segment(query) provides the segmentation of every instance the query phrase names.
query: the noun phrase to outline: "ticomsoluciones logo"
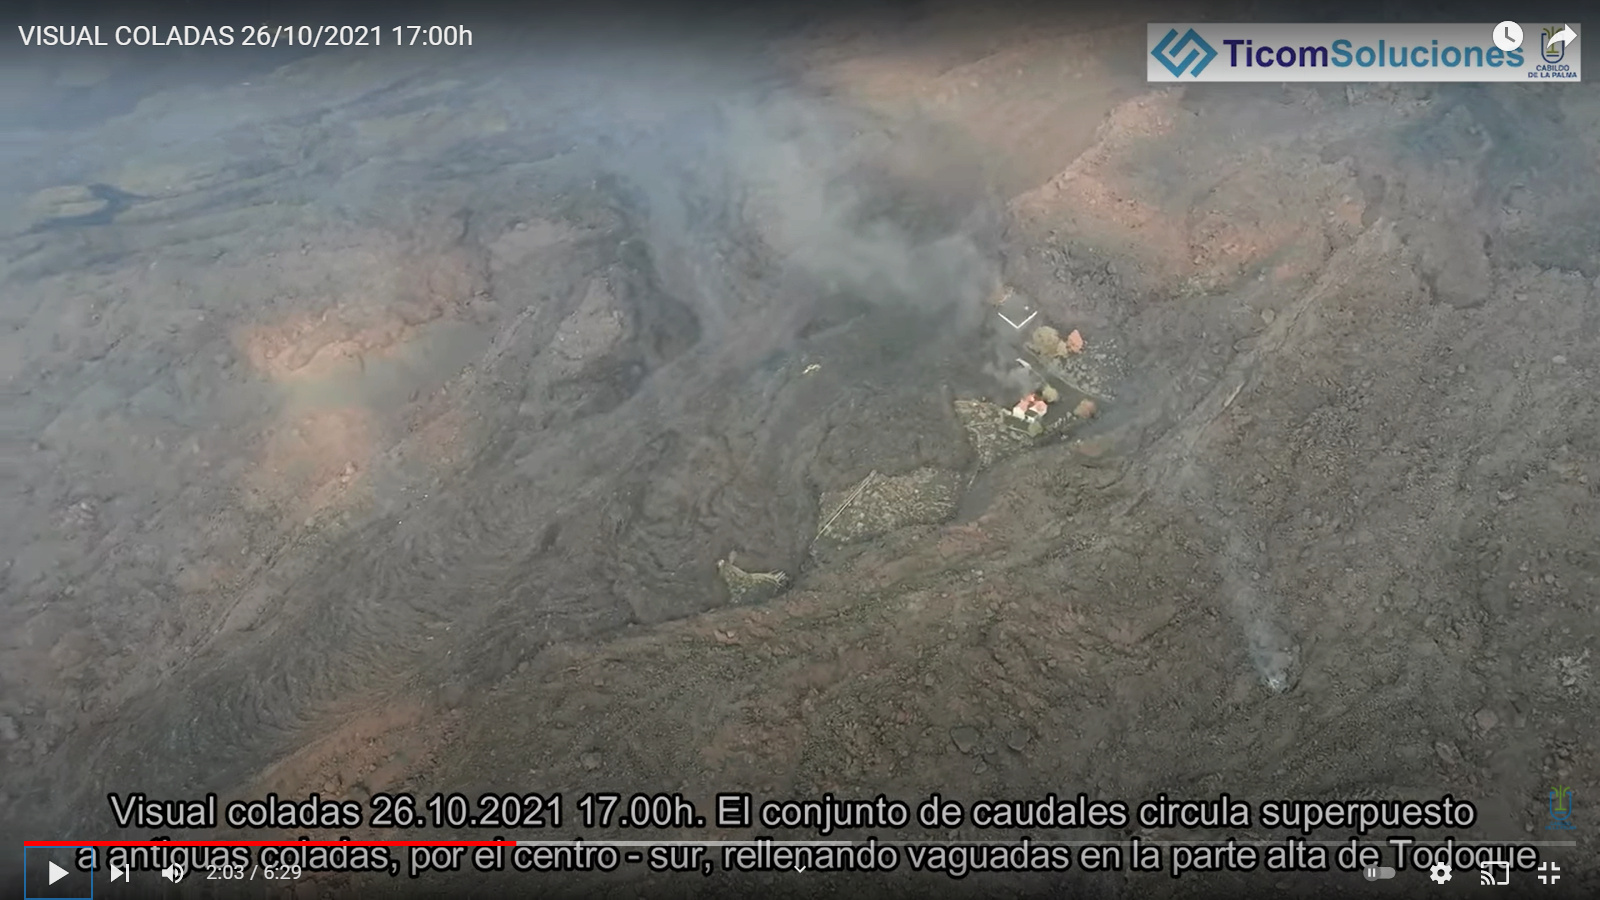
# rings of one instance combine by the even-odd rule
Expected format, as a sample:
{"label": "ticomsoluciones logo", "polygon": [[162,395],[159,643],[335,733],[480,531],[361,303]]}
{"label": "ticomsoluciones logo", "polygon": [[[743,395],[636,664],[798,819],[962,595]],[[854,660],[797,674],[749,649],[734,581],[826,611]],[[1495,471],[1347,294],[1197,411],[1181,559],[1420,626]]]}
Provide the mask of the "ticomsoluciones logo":
{"label": "ticomsoluciones logo", "polygon": [[[1436,38],[1427,44],[1395,44],[1383,39],[1358,45],[1350,39],[1341,38],[1330,42],[1299,45],[1256,44],[1253,40],[1227,38],[1217,42],[1227,48],[1227,66],[1231,68],[1406,68],[1521,68],[1526,60],[1521,48],[1505,52],[1493,46],[1441,44]],[[1176,77],[1198,77],[1220,53],[1191,27],[1183,34],[1172,28],[1150,53]]]}
{"label": "ticomsoluciones logo", "polygon": [[1217,51],[1191,28],[1180,36],[1176,29],[1171,29],[1151,52],[1175,77],[1181,77],[1186,71],[1192,76],[1197,76],[1217,57]]}

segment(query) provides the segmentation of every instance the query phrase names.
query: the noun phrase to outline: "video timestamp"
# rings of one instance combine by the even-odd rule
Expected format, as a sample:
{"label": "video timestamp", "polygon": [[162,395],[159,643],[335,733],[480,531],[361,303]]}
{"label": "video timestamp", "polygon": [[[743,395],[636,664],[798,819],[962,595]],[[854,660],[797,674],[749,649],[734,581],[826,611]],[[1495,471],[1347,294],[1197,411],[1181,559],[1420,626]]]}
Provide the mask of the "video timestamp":
{"label": "video timestamp", "polygon": [[[474,799],[460,792],[436,793],[421,800],[411,793],[377,793],[369,799],[371,813],[366,824],[376,828],[493,829],[560,829],[569,817],[562,794],[484,792]],[[705,827],[707,822],[692,802],[678,793],[633,794],[605,793],[584,793],[573,805],[574,818],[585,828],[681,829]]]}
{"label": "video timestamp", "polygon": [[[470,28],[457,25],[419,25],[382,27],[374,25],[264,25],[246,26],[240,35],[240,43],[244,46],[277,47],[281,45],[315,48],[400,46],[438,47],[474,47],[474,34]],[[233,43],[234,37],[231,25],[214,29],[217,44],[225,45]]]}
{"label": "video timestamp", "polygon": [[258,876],[262,880],[295,880],[300,878],[303,872],[301,865],[268,865],[258,864],[253,866],[220,864],[207,866],[207,880],[255,880]]}

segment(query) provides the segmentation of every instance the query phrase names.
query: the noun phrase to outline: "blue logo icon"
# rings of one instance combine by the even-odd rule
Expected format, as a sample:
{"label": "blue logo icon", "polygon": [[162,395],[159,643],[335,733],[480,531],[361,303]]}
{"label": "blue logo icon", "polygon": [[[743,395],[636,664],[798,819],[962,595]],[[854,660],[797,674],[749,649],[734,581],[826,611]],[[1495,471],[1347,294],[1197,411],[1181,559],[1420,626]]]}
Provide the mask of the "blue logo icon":
{"label": "blue logo icon", "polygon": [[1216,50],[1191,28],[1180,37],[1176,29],[1171,29],[1150,53],[1176,77],[1180,77],[1186,72],[1196,78],[1218,54]]}
{"label": "blue logo icon", "polygon": [[1548,792],[1549,808],[1551,823],[1547,826],[1547,830],[1576,830],[1576,826],[1572,822],[1574,790],[1569,787],[1558,787]]}
{"label": "blue logo icon", "polygon": [[1541,49],[1541,54],[1545,63],[1553,64],[1561,62],[1564,58],[1566,50],[1566,42],[1553,43],[1552,38],[1565,30],[1565,26],[1547,26],[1542,30]]}

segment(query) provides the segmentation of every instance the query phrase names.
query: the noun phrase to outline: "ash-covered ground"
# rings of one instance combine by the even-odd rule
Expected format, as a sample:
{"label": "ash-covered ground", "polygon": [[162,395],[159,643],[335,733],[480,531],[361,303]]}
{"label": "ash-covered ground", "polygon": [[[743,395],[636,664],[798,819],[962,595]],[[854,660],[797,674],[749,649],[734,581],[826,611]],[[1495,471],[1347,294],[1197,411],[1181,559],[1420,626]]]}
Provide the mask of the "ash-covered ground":
{"label": "ash-covered ground", "polygon": [[[478,29],[473,49],[162,58],[66,50],[6,56],[0,367],[5,477],[0,483],[0,826],[20,838],[113,836],[106,794],[353,797],[400,791],[681,791],[705,805],[718,790],[777,797],[1097,797],[1464,797],[1478,806],[1475,839],[1543,838],[1549,789],[1600,784],[1596,609],[1600,523],[1600,95],[1580,85],[1146,85],[1143,10],[1003,15],[935,3],[917,12],[699,25]],[[1103,876],[718,876],[696,892],[1214,896],[1270,884],[1296,894],[1335,890],[1332,875]],[[996,300],[1010,297],[1080,341],[1061,370],[1096,403],[1056,440],[1027,443],[972,425],[987,403],[1013,401],[1015,336],[996,324]],[[410,888],[328,874],[289,887],[295,897]],[[1574,892],[1597,878],[1595,829],[1559,858]],[[572,877],[574,891],[688,890],[642,876]]]}

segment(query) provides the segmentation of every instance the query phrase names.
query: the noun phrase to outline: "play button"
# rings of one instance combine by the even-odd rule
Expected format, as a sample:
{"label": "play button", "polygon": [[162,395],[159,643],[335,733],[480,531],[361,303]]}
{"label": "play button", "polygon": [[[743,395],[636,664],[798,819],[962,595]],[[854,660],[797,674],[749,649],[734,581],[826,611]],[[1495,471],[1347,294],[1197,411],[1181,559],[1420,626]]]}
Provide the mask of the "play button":
{"label": "play button", "polygon": [[87,900],[93,896],[92,886],[95,848],[63,847],[24,847],[24,900]]}

